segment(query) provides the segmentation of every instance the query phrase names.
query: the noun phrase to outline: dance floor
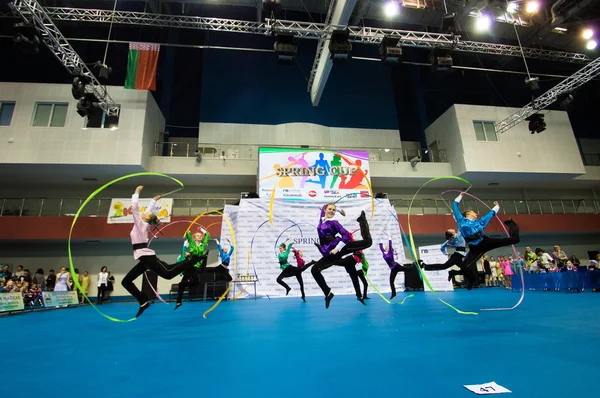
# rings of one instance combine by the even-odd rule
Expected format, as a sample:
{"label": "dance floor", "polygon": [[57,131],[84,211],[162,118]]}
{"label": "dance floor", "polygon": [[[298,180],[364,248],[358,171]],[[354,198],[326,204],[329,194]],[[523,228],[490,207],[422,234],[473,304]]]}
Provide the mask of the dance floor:
{"label": "dance floor", "polygon": [[[388,305],[373,293],[366,307],[350,296],[336,296],[326,311],[322,297],[308,297],[305,304],[298,298],[225,301],[203,320],[202,313],[215,303],[189,302],[174,313],[173,305],[155,304],[135,322],[115,323],[105,319],[88,306],[2,317],[4,378],[2,396],[11,397],[29,393],[51,397],[67,396],[98,397],[218,397],[233,396],[271,398],[406,397],[463,397],[476,396],[462,386],[494,381],[512,391],[511,397],[547,397],[594,396],[596,375],[600,372],[600,293],[528,292],[522,305],[514,311],[480,312],[481,308],[513,306],[519,295],[503,289],[495,288],[439,294],[443,298],[462,310],[479,311],[477,316],[459,315],[428,293],[417,293],[402,305]],[[137,310],[136,303],[114,303],[100,307],[108,314],[123,319],[131,318]]]}

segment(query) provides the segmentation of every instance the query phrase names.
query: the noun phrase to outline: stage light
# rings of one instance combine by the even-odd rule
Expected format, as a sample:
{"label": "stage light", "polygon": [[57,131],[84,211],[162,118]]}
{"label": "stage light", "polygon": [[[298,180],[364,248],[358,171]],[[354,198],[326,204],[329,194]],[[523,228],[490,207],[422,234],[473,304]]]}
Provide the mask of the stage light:
{"label": "stage light", "polygon": [[538,12],[540,8],[540,3],[537,1],[530,1],[528,2],[527,2],[525,11],[529,14],[533,14]]}
{"label": "stage light", "polygon": [[489,14],[484,14],[482,13],[477,17],[475,25],[476,30],[480,32],[486,31],[490,29],[492,24],[492,19]]}
{"label": "stage light", "polygon": [[13,37],[13,41],[22,52],[26,54],[33,55],[37,55],[39,52],[39,46],[41,42],[41,37],[34,25],[32,25],[25,23],[18,23],[14,25],[15,33]]}
{"label": "stage light", "polygon": [[586,45],[586,47],[588,50],[592,50],[596,48],[597,46],[597,42],[593,40],[589,40]]}
{"label": "stage light", "polygon": [[349,30],[336,30],[332,32],[329,45],[329,49],[331,54],[330,57],[334,62],[339,61],[346,60],[350,57],[350,53],[352,49],[352,44],[348,41],[349,35]]}
{"label": "stage light", "polygon": [[387,36],[382,39],[379,49],[382,61],[387,62],[401,62],[402,58],[402,48],[398,46],[399,38],[391,36]]}
{"label": "stage light", "polygon": [[297,46],[295,36],[291,34],[278,34],[274,46],[274,50],[278,58],[278,62],[281,64],[292,64],[296,56],[297,50]]}
{"label": "stage light", "polygon": [[530,122],[529,123],[528,127],[531,134],[538,133],[540,133],[546,130],[546,124],[544,120],[544,115],[540,114],[535,114],[525,119],[525,120]]}
{"label": "stage light", "polygon": [[588,28],[589,29],[585,29],[582,34],[583,38],[587,40],[592,38],[594,34],[593,30]]}
{"label": "stage light", "polygon": [[516,2],[509,2],[507,6],[506,11],[511,14],[516,12],[517,11],[519,6],[518,5]]}
{"label": "stage light", "polygon": [[443,16],[442,20],[441,33],[450,33],[456,35],[458,34],[458,31],[456,23],[456,14],[454,13],[448,13]]}
{"label": "stage light", "polygon": [[453,65],[453,61],[452,58],[447,50],[437,48],[430,54],[430,60],[432,67],[432,71],[447,71],[451,69]]}
{"label": "stage light", "polygon": [[263,18],[268,19],[277,19],[281,12],[281,0],[263,0],[263,5],[262,10],[263,14]]}
{"label": "stage light", "polygon": [[387,199],[388,195],[388,193],[385,193],[379,192],[375,194],[375,198],[378,199]]}
{"label": "stage light", "polygon": [[396,0],[389,0],[385,2],[383,7],[385,15],[390,18],[395,16],[399,14],[400,10],[400,5],[398,1]]}
{"label": "stage light", "polygon": [[575,97],[570,93],[565,93],[567,94],[562,94],[558,96],[557,101],[558,101],[561,108],[562,109],[569,112],[573,110],[575,106],[574,101],[575,103]]}

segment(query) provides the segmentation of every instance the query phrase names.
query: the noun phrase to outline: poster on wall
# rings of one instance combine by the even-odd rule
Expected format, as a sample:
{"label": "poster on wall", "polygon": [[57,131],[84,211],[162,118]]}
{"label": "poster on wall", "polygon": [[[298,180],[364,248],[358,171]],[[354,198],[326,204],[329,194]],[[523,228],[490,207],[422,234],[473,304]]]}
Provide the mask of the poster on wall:
{"label": "poster on wall", "polygon": [[[236,262],[232,261],[229,266],[230,273],[235,280],[241,279],[229,293],[230,298],[245,298],[254,296],[254,283],[244,283],[244,276],[254,276],[257,280],[256,287],[258,297],[286,297],[286,290],[276,281],[281,271],[278,257],[280,244],[291,245],[288,260],[294,267],[299,264],[297,255],[307,263],[322,257],[315,245],[319,240],[316,228],[319,219],[321,206],[327,202],[301,201],[288,202],[276,201],[273,207],[273,225],[269,221],[270,200],[255,199],[242,201],[238,207],[227,206],[223,212],[231,215],[235,230],[236,247],[234,253]],[[361,239],[357,218],[364,210],[370,223],[370,231],[373,242],[372,246],[363,252],[369,264],[368,276],[373,284],[368,287],[369,295],[375,296],[374,287],[382,293],[389,293],[391,289],[389,284],[390,270],[382,255],[379,244],[387,245],[391,239],[399,259],[404,259],[405,255],[398,223],[395,218],[390,216],[395,210],[388,200],[376,200],[373,219],[371,219],[371,200],[359,199],[344,199],[338,203],[338,209],[344,209],[346,216],[336,214],[335,219],[357,239]],[[343,267],[333,266],[322,273],[335,294],[354,294],[354,289],[350,278]],[[306,296],[318,296],[320,303],[324,295],[311,274],[311,270],[307,270],[303,275]],[[284,280],[292,289],[287,296],[300,297],[301,293],[295,277]],[[405,290],[404,273],[400,273],[395,280],[396,291],[401,292]],[[223,221],[221,232],[221,243],[230,235],[228,224]],[[361,270],[360,263],[355,269]]]}
{"label": "poster on wall", "polygon": [[259,148],[259,176],[258,189],[260,198],[270,198],[274,191],[276,199],[301,200],[328,200],[342,197],[355,198],[370,198],[370,180],[368,151],[295,148]]}
{"label": "poster on wall", "polygon": [[24,310],[24,304],[22,295],[19,291],[15,293],[0,293],[0,312],[13,311]]}
{"label": "poster on wall", "polygon": [[79,304],[77,295],[77,291],[55,292],[43,291],[43,297],[44,305],[48,307],[55,306],[60,306],[77,305]]}
{"label": "poster on wall", "polygon": [[[419,258],[426,264],[443,264],[448,260],[448,256],[443,254],[441,250],[441,244],[437,245],[434,245],[419,247]],[[437,271],[424,271],[425,274],[431,285],[435,291],[454,291],[453,283],[448,280],[448,270],[439,270]],[[424,283],[424,291],[431,292],[428,286]]]}
{"label": "poster on wall", "polygon": [[[130,198],[112,198],[107,220],[107,224],[133,223],[133,218]],[[158,217],[161,222],[170,222],[172,213],[173,203],[173,198],[162,198],[156,202],[154,207],[152,210]],[[140,197],[139,202],[140,211],[144,212],[152,199],[141,199]]]}

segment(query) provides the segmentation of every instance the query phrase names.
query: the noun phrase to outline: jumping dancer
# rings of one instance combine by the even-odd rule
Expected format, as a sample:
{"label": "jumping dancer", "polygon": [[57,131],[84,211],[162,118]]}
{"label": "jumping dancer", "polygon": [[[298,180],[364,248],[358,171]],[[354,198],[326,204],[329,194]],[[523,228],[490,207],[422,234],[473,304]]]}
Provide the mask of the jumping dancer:
{"label": "jumping dancer", "polygon": [[295,267],[290,264],[288,260],[289,255],[292,248],[293,242],[288,245],[285,244],[289,241],[289,237],[285,242],[279,245],[279,250],[278,259],[280,266],[281,272],[276,281],[282,286],[286,289],[286,297],[292,289],[282,280],[294,276],[295,276],[299,284],[302,296],[301,297],[304,302],[306,302],[305,296],[304,285],[303,281],[302,274],[313,262],[311,262],[309,266],[303,267]]}
{"label": "jumping dancer", "polygon": [[221,259],[221,263],[215,267],[207,267],[206,270],[208,272],[212,272],[217,273],[219,277],[222,276],[225,281],[229,282],[233,280],[233,279],[229,273],[228,267],[230,263],[232,255],[234,251],[234,247],[231,243],[227,237],[226,239],[230,246],[228,250],[223,250],[219,240],[215,240],[219,251],[219,255]]}
{"label": "jumping dancer", "polygon": [[509,219],[503,223],[508,226],[509,232],[509,237],[505,238],[491,238],[483,234],[484,230],[500,208],[499,204],[495,200],[493,209],[479,219],[477,213],[471,209],[461,213],[458,206],[463,197],[464,193],[462,193],[452,202],[452,207],[455,219],[458,225],[458,229],[464,237],[469,246],[469,252],[464,259],[461,268],[465,272],[465,276],[467,280],[467,289],[471,290],[474,284],[478,279],[477,269],[474,266],[477,260],[487,252],[494,249],[519,243],[520,241],[518,225],[511,219]]}
{"label": "jumping dancer", "polygon": [[[448,229],[445,233],[445,237],[446,241],[442,245],[440,249],[443,254],[447,256],[447,248],[450,247],[454,248],[454,251],[447,261],[443,264],[423,264],[423,268],[426,270],[444,270],[454,266],[462,267],[463,261],[466,254],[466,243],[461,233],[453,229]],[[462,269],[459,271],[450,270],[448,278],[449,282],[455,275],[465,275]]]}
{"label": "jumping dancer", "polygon": [[307,265],[303,257],[303,253],[301,250],[297,250],[293,248],[291,250],[293,253],[295,257],[297,264],[298,267],[306,269],[315,263],[317,262],[313,260],[311,260]]}
{"label": "jumping dancer", "polygon": [[395,281],[396,277],[399,272],[403,272],[408,269],[395,261],[394,251],[391,238],[388,242],[388,246],[384,248],[383,243],[380,243],[379,246],[384,258],[390,269],[390,276],[389,280],[391,289],[391,294],[390,301],[396,296]]}
{"label": "jumping dancer", "polygon": [[[139,195],[144,186],[138,186],[132,196],[131,203],[131,210],[134,221],[132,230],[130,234],[133,250],[134,259],[140,261],[127,274],[122,281],[122,285],[130,294],[136,298],[140,305],[136,318],[142,315],[145,310],[149,308],[150,302],[146,294],[140,291],[133,281],[147,270],[151,270],[163,278],[169,280],[173,278],[181,273],[193,268],[195,263],[200,261],[199,256],[192,255],[189,259],[176,264],[170,265],[158,259],[154,251],[148,248],[148,232],[150,225],[158,225],[159,221],[157,215],[148,210],[141,213],[139,207]],[[156,200],[160,199],[162,195],[156,195],[150,203],[147,209],[152,209]]]}
{"label": "jumping dancer", "polygon": [[[359,250],[364,250],[372,245],[372,241],[365,213],[362,211],[360,217],[356,220],[359,222],[362,238],[360,241],[351,241],[351,234],[337,221],[332,219],[336,213],[336,205],[331,203],[323,206],[321,210],[318,228],[318,234],[320,243],[317,245],[323,257],[314,264],[311,272],[315,280],[322,290],[325,296],[325,302],[326,308],[329,308],[330,303],[334,295],[322,275],[322,271],[334,265],[343,266],[349,274],[356,292],[357,300],[366,305],[362,296],[355,267],[357,262],[353,255],[353,253]],[[339,212],[344,215],[343,211]]]}
{"label": "jumping dancer", "polygon": [[363,285],[363,293],[362,297],[364,301],[371,298],[367,296],[368,288],[368,282],[366,278],[366,274],[368,273],[369,265],[364,254],[361,250],[353,254],[354,259],[357,261],[357,264],[361,264],[360,268],[356,270],[356,275]]}
{"label": "jumping dancer", "polygon": [[198,268],[202,269],[203,258],[202,257],[206,255],[207,251],[208,242],[210,238],[210,234],[205,230],[201,228],[200,231],[195,233],[193,238],[189,230],[186,233],[186,239],[184,242],[181,253],[177,260],[177,263],[182,262],[193,255],[197,256],[201,259],[191,268],[183,273],[181,282],[178,285],[177,301],[174,310],[177,310],[182,304],[183,296],[186,288],[198,285],[200,281],[197,269]]}

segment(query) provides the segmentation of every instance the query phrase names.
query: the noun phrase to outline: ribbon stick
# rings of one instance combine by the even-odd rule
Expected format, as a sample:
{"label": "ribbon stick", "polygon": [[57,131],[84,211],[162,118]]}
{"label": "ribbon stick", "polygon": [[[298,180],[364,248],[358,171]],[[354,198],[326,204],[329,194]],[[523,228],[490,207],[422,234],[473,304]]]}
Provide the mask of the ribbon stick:
{"label": "ribbon stick", "polygon": [[180,191],[184,189],[183,187],[179,188],[174,190],[161,195],[162,197],[166,197],[167,196],[175,193]]}
{"label": "ribbon stick", "polygon": [[[525,287],[523,270],[521,265],[520,269],[520,273],[522,285],[522,289],[520,298],[516,304],[512,307],[508,308],[500,308],[480,309],[483,311],[498,311],[513,310],[517,308],[523,302],[525,293]],[[464,191],[463,193],[468,196],[478,201],[491,211],[492,209],[484,201],[473,195],[469,194]],[[509,238],[510,234],[504,223],[502,221],[496,213],[495,217],[499,221],[501,226]],[[455,192],[460,193],[463,191],[455,190],[449,190],[442,192],[442,195],[451,192]],[[514,245],[511,245],[515,256],[515,259],[519,257],[516,249]]]}
{"label": "ribbon stick", "polygon": [[102,191],[116,183],[128,179],[143,176],[156,176],[170,179],[183,187],[183,183],[175,178],[164,174],[151,172],[141,172],[123,176],[113,180],[103,185],[88,196],[77,211],[70,228],[67,247],[70,270],[74,284],[92,307],[101,315],[107,319],[114,322],[124,323],[136,320],[136,318],[132,318],[127,320],[122,320],[105,314],[98,309],[91,301],[82,289],[75,272],[72,255],[71,243],[73,231],[77,221],[81,213],[87,204]]}
{"label": "ribbon stick", "polygon": [[[437,292],[433,288],[430,283],[420,266],[418,262],[418,256],[414,242],[410,221],[410,217],[413,203],[416,198],[420,192],[424,187],[430,183],[438,180],[447,179],[453,179],[461,181],[470,184],[470,182],[462,178],[454,176],[441,176],[429,180],[422,185],[417,191],[413,197],[410,203],[407,216],[407,221],[409,234],[409,238],[411,245],[411,249],[413,253],[413,257],[416,266],[419,272],[422,277],[423,282],[428,286],[432,293],[434,293],[437,297]],[[464,315],[477,315],[477,312],[467,312],[460,310],[438,297],[438,300],[458,313]]]}

